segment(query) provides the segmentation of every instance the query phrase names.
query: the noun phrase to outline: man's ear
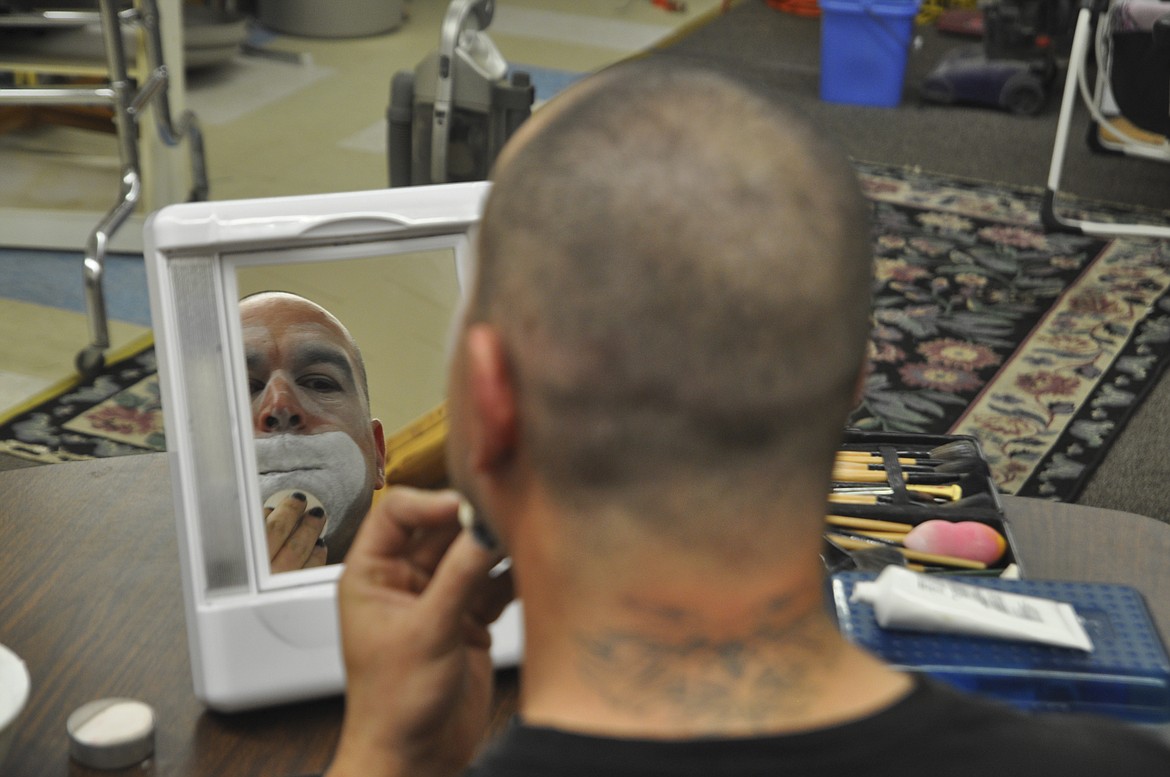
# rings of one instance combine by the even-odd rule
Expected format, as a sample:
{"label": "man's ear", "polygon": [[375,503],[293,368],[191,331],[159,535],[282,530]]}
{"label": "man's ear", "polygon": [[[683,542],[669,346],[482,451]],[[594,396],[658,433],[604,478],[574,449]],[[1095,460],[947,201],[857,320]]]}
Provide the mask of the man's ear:
{"label": "man's ear", "polygon": [[512,460],[518,435],[516,397],[507,351],[498,331],[486,323],[468,327],[464,338],[467,390],[471,413],[470,465],[477,472],[488,472],[494,470]]}
{"label": "man's ear", "polygon": [[376,461],[374,490],[381,489],[385,484],[386,447],[383,426],[379,419],[371,419],[371,431],[374,442]]}

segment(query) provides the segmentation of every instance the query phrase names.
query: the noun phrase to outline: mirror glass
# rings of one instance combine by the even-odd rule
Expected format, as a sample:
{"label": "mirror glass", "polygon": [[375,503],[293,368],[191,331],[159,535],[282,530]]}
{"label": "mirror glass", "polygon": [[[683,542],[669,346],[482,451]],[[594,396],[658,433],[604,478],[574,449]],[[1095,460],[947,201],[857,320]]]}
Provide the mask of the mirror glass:
{"label": "mirror glass", "polygon": [[[255,520],[269,531],[252,530],[258,555],[257,567],[279,573],[341,562],[358,522],[369,507],[370,477],[375,468],[370,434],[392,435],[436,407],[444,397],[449,334],[461,294],[454,247],[441,246],[402,253],[383,253],[325,262],[289,262],[289,254],[240,254],[233,257],[238,299],[266,291],[290,292],[316,303],[334,316],[352,335],[368,378],[369,414],[359,407],[359,378],[347,368],[357,359],[345,356],[352,351],[324,325],[300,322],[297,308],[283,305],[257,307],[252,299],[241,327],[261,514]],[[292,535],[304,521],[303,513],[319,505],[325,510],[324,547],[310,552],[304,544],[313,532]],[[291,490],[308,496],[308,503],[281,505]],[[380,421],[380,429],[371,433],[370,419]]]}

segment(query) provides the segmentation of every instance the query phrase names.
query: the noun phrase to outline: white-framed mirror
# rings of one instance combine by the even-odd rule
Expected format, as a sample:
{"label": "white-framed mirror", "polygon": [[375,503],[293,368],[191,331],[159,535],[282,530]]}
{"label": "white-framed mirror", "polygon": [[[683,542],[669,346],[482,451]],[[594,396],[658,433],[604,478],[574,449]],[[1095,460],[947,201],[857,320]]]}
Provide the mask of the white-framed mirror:
{"label": "white-framed mirror", "polygon": [[[471,236],[489,184],[470,183],[322,195],[171,205],[152,215],[145,228],[146,260],[175,510],[194,684],[197,697],[213,709],[233,711],[339,693],[344,688],[335,599],[339,564],[275,573],[269,567],[262,508],[265,498],[258,473],[255,425],[239,299],[261,291],[287,291],[310,299],[341,320],[359,346],[368,376],[370,411],[389,435],[439,404],[444,397],[448,341],[472,262]],[[520,650],[516,616],[510,612],[497,626],[493,656],[501,666],[517,662]]]}

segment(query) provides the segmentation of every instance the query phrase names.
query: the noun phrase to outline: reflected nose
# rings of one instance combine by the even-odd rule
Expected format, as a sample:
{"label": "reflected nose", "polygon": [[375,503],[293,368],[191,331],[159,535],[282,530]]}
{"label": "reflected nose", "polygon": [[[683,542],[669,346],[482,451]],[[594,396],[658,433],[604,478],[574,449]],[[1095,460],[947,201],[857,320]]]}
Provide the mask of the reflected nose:
{"label": "reflected nose", "polygon": [[256,431],[275,432],[291,432],[301,430],[305,421],[305,413],[297,399],[294,385],[280,376],[273,376],[266,385],[255,413]]}

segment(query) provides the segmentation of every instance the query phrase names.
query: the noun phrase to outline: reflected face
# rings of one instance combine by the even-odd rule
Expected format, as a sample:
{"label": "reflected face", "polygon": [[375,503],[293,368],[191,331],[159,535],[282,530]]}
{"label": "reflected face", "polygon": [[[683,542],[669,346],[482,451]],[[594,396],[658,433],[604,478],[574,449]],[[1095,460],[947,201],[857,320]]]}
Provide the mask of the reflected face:
{"label": "reflected face", "polygon": [[361,361],[346,329],[332,315],[311,301],[284,293],[266,293],[244,299],[240,308],[255,440],[263,499],[286,487],[313,492],[325,505],[328,520],[324,534],[331,562],[341,559],[369,506],[373,491],[383,485],[384,447],[380,422],[371,419],[368,400],[363,385]]}

